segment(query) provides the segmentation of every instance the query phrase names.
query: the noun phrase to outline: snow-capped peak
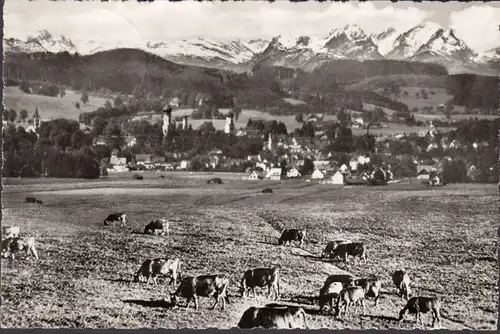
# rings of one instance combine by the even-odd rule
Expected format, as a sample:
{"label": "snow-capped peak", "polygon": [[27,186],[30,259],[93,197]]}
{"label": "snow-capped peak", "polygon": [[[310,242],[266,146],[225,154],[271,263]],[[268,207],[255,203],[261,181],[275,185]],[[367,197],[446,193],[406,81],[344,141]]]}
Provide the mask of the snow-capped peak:
{"label": "snow-capped peak", "polygon": [[352,40],[359,40],[364,39],[368,37],[366,33],[358,26],[358,25],[355,24],[351,25],[346,25],[342,28],[339,28],[331,30],[330,33],[326,36],[325,40],[329,40],[333,38],[336,38],[342,35],[344,35],[347,39]]}
{"label": "snow-capped peak", "polygon": [[449,56],[453,55],[458,56],[462,58],[468,58],[474,56],[474,52],[470,49],[467,46],[464,42],[456,37],[452,29],[445,29],[439,28],[432,36],[429,41],[420,47],[416,53],[429,52],[442,55]]}
{"label": "snow-capped peak", "polygon": [[393,49],[386,55],[390,58],[397,59],[404,59],[413,56],[424,44],[428,42],[431,38],[439,30],[443,28],[436,23],[430,22],[424,22],[411,29],[405,32],[396,38],[393,43]]}

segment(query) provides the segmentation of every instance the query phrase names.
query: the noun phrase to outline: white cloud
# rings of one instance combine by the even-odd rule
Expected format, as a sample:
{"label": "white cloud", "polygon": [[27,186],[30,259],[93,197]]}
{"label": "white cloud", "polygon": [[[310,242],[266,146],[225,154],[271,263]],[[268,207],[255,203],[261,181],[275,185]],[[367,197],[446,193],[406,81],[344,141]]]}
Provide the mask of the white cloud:
{"label": "white cloud", "polygon": [[499,28],[500,22],[500,7],[484,6],[476,6],[476,5],[460,11],[454,12],[450,14],[450,28],[455,30],[457,36],[465,41],[468,46],[477,51],[485,51],[500,46],[500,32]]}

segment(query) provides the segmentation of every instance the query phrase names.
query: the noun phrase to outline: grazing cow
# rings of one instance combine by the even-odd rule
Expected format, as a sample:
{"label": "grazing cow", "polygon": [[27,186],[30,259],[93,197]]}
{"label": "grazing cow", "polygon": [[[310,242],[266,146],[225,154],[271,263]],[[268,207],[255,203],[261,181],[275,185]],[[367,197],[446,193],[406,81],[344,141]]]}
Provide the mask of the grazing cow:
{"label": "grazing cow", "polygon": [[351,241],[349,240],[337,240],[333,241],[329,241],[327,245],[322,253],[321,257],[323,258],[331,256],[338,245],[347,243],[351,243]]}
{"label": "grazing cow", "polygon": [[221,179],[219,178],[211,178],[213,179],[209,179],[207,182],[207,184],[221,184],[223,183]]}
{"label": "grazing cow", "polygon": [[279,239],[278,240],[278,244],[281,245],[286,245],[287,243],[291,243],[291,241],[299,241],[300,243],[300,247],[302,247],[306,237],[306,231],[305,229],[301,230],[295,229],[284,229]]}
{"label": "grazing cow", "polygon": [[16,237],[14,238],[9,238],[2,240],[1,246],[2,250],[2,255],[5,259],[10,255],[12,261],[15,253],[24,251],[29,255],[33,255],[38,261],[38,255],[35,246],[35,239],[32,237]]}
{"label": "grazing cow", "polygon": [[274,292],[276,301],[279,297],[279,268],[276,267],[272,268],[262,268],[250,269],[245,272],[241,281],[241,285],[240,290],[242,294],[242,298],[250,295],[249,288],[253,293],[254,299],[256,296],[255,291],[255,287],[265,288],[267,285],[268,289],[268,294],[267,298],[270,299],[272,293],[271,288]]}
{"label": "grazing cow", "polygon": [[392,278],[394,284],[395,284],[397,291],[397,295],[408,300],[410,296],[410,278],[408,274],[408,273],[403,270],[398,270],[393,273]]}
{"label": "grazing cow", "polygon": [[156,235],[160,234],[164,236],[166,231],[167,236],[169,236],[169,221],[165,219],[155,219],[157,220],[153,220],[148,224],[146,226],[143,234],[147,234],[151,232]]}
{"label": "grazing cow", "polygon": [[180,262],[178,258],[173,259],[159,258],[154,259],[148,259],[143,262],[141,266],[135,274],[132,281],[136,283],[138,281],[143,282],[146,277],[147,279],[146,283],[149,284],[151,278],[153,283],[157,285],[157,276],[162,275],[167,275],[171,278],[169,284],[177,285],[177,279],[181,280],[180,279],[181,274],[180,271]]}
{"label": "grazing cow", "polygon": [[339,294],[337,300],[337,315],[340,317],[342,309],[344,305],[344,315],[348,314],[349,307],[354,304],[354,313],[356,313],[358,305],[361,304],[363,308],[363,314],[365,314],[365,294],[363,288],[356,286],[351,286],[342,290]]}
{"label": "grazing cow", "polygon": [[278,329],[288,329],[297,328],[308,329],[305,312],[302,308],[298,307],[285,306],[281,307],[282,306],[272,307],[266,306],[264,307],[250,307],[244,312],[237,326],[242,329],[259,328],[259,327],[269,329],[273,328]]}
{"label": "grazing cow", "polygon": [[105,219],[104,220],[104,225],[110,225],[111,223],[120,222],[120,226],[125,226],[126,224],[126,214],[124,213],[116,213],[112,214],[109,214],[107,218]]}
{"label": "grazing cow", "polygon": [[270,188],[266,188],[262,190],[262,193],[273,193],[273,190]]}
{"label": "grazing cow", "polygon": [[34,197],[26,197],[25,200],[26,203],[32,203],[39,204],[43,204],[43,201],[39,200]]}
{"label": "grazing cow", "polygon": [[432,315],[433,319],[431,327],[434,327],[436,320],[439,322],[439,326],[441,326],[441,319],[440,315],[441,303],[439,297],[424,297],[418,296],[416,297],[411,297],[408,301],[406,305],[400,312],[399,317],[399,321],[403,321],[404,318],[407,311],[411,314],[416,314],[416,322],[418,326],[419,319],[423,325],[423,321],[420,313],[427,313],[432,310]]}
{"label": "grazing cow", "polygon": [[341,291],[342,291],[344,287],[342,282],[331,282],[329,285],[323,286],[321,290],[320,289],[319,301],[320,311],[323,311],[324,307],[328,304],[330,305],[330,309],[333,313],[334,307],[333,303],[335,299],[336,301],[338,296]]}
{"label": "grazing cow", "polygon": [[20,232],[20,227],[18,226],[2,226],[2,240],[10,238],[15,238],[19,236]]}
{"label": "grazing cow", "polygon": [[225,308],[225,301],[229,302],[227,294],[227,291],[229,283],[229,279],[223,275],[204,275],[194,277],[192,276],[186,277],[182,280],[180,285],[175,292],[170,294],[173,307],[176,307],[180,296],[187,298],[187,303],[185,307],[188,308],[191,299],[194,299],[195,307],[196,311],[198,308],[198,296],[209,297],[214,297],[216,301],[212,309],[213,311],[222,300],[221,307],[223,311]]}
{"label": "grazing cow", "polygon": [[353,256],[353,258],[359,257],[361,259],[358,261],[364,260],[366,263],[366,248],[363,243],[357,242],[352,243],[339,244],[334,251],[332,257],[334,260],[337,256],[347,262],[348,256],[349,255]]}
{"label": "grazing cow", "polygon": [[357,279],[353,280],[353,285],[356,286],[362,287],[364,291],[365,295],[365,297],[374,297],[375,305],[377,307],[380,296],[380,292],[382,287],[382,282],[379,278],[373,277],[372,277],[370,278]]}
{"label": "grazing cow", "polygon": [[354,279],[353,276],[345,274],[340,274],[342,275],[332,275],[328,276],[322,288],[322,289],[326,289],[330,284],[334,282],[338,282],[342,283],[343,287],[344,288],[345,288],[351,285]]}

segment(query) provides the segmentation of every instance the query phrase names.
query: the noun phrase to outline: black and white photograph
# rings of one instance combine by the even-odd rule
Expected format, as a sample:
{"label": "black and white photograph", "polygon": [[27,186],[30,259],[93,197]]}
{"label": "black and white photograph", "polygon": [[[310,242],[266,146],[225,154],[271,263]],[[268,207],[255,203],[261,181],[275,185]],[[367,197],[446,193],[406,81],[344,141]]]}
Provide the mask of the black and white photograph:
{"label": "black and white photograph", "polygon": [[498,330],[500,209],[500,2],[326,1],[93,1],[5,0],[3,6],[1,249],[1,283],[0,328],[180,329],[228,329],[435,330]]}

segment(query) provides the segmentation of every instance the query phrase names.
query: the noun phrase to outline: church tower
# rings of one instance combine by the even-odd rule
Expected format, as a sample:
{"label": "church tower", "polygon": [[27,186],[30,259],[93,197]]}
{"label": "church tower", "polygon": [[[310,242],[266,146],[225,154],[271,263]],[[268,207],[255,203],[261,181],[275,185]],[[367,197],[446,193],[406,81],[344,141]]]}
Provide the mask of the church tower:
{"label": "church tower", "polygon": [[227,134],[231,134],[235,132],[234,118],[234,114],[231,112],[229,112],[226,117],[225,127],[224,132]]}
{"label": "church tower", "polygon": [[41,119],[38,110],[38,108],[37,107],[33,116],[33,126],[36,134],[38,135],[40,133]]}
{"label": "church tower", "polygon": [[166,137],[168,133],[172,118],[172,109],[171,107],[167,105],[163,110],[163,127],[162,125],[163,135]]}
{"label": "church tower", "polygon": [[182,128],[183,130],[187,130],[188,126],[188,117],[190,116],[186,115],[183,117],[182,124]]}

